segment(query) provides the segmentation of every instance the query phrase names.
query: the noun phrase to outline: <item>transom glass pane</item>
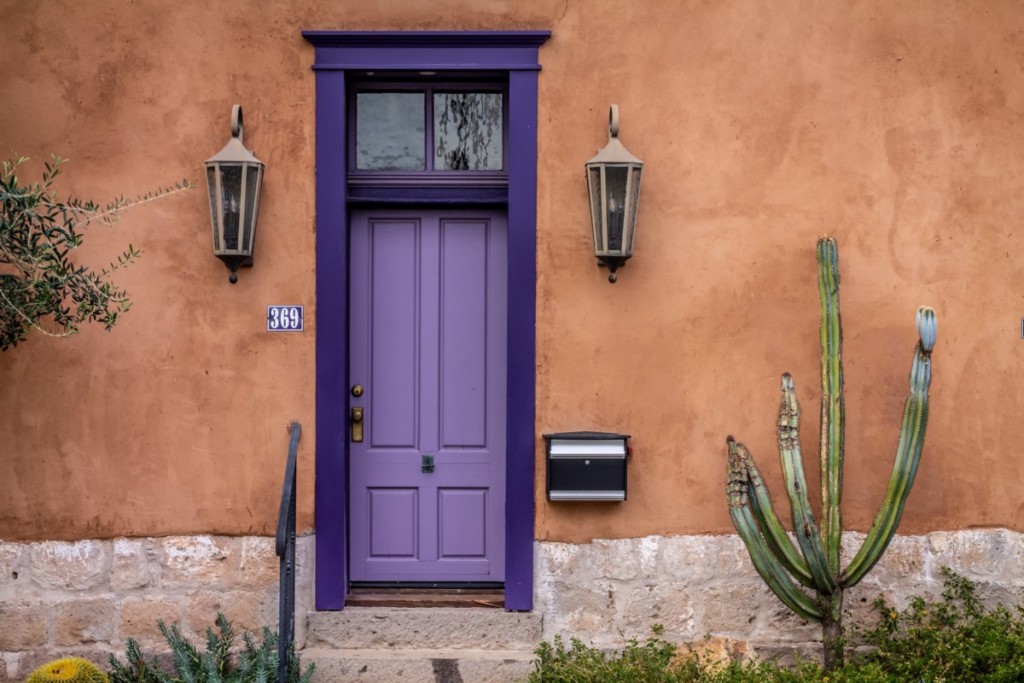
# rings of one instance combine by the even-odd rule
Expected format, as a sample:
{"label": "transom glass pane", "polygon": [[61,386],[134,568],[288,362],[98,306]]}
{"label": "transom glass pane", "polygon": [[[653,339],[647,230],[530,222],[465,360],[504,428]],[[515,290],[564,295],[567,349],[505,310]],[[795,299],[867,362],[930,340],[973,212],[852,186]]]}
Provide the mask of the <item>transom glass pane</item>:
{"label": "transom glass pane", "polygon": [[362,170],[425,170],[425,93],[365,92],[356,95],[356,168]]}
{"label": "transom glass pane", "polygon": [[502,94],[462,92],[448,93],[435,92],[433,96],[434,120],[434,167],[438,170],[501,170],[503,166],[503,135]]}

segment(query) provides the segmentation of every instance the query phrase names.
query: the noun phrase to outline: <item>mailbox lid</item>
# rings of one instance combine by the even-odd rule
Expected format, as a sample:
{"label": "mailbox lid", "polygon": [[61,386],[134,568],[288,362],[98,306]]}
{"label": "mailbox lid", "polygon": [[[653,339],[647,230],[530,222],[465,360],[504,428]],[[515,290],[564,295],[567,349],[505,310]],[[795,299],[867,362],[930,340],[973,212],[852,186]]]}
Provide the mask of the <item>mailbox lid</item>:
{"label": "mailbox lid", "polygon": [[613,433],[585,431],[557,433],[543,435],[548,445],[547,450],[550,458],[619,458],[623,459],[627,456],[629,435]]}

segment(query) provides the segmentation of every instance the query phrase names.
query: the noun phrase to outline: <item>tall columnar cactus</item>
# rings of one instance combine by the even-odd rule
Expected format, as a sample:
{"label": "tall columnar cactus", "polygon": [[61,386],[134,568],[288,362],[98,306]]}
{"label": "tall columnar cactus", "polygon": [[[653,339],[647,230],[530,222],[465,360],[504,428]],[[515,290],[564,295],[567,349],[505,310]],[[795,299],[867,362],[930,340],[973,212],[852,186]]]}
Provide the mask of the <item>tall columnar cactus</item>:
{"label": "tall columnar cactus", "polygon": [[43,665],[32,672],[26,680],[26,683],[108,683],[108,677],[95,665],[91,662],[81,658],[71,657],[53,661]]}
{"label": "tall columnar cactus", "polygon": [[841,618],[843,591],[857,584],[878,561],[895,533],[920,462],[928,414],[928,390],[931,378],[931,353],[936,339],[936,320],[934,310],[923,306],[917,313],[918,342],[915,348],[896,456],[886,495],[861,548],[844,570],[840,567],[842,473],[844,454],[844,418],[843,373],[841,358],[842,334],[839,307],[838,251],[834,238],[821,238],[817,244],[818,284],[821,306],[821,364],[822,394],[820,418],[821,524],[817,524],[809,502],[799,443],[800,412],[792,377],[787,373],[782,376],[777,436],[783,474],[792,513],[795,545],[776,515],[764,481],[746,447],[731,436],[727,439],[729,457],[728,498],[731,517],[751,556],[755,568],[776,595],[800,617],[822,623],[825,665],[828,670],[842,663]]}

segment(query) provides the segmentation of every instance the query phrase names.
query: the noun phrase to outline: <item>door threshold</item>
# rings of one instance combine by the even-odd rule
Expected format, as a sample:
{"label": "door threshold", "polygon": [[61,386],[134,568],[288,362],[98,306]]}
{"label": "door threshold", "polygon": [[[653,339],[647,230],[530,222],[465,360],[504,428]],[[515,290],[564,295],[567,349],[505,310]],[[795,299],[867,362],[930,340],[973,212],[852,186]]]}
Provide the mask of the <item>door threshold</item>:
{"label": "door threshold", "polygon": [[503,609],[505,601],[504,589],[490,588],[436,588],[428,589],[420,587],[351,587],[346,599],[345,606],[376,607],[482,607]]}

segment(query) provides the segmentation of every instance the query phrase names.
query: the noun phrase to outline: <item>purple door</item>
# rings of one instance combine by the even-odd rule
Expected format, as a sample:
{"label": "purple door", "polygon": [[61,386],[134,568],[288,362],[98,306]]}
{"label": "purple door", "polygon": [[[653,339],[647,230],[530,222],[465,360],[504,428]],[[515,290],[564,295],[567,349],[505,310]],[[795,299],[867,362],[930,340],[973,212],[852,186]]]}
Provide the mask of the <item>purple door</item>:
{"label": "purple door", "polygon": [[353,212],[351,219],[350,392],[350,574],[352,581],[504,581],[507,231],[505,213],[492,210],[373,210]]}

